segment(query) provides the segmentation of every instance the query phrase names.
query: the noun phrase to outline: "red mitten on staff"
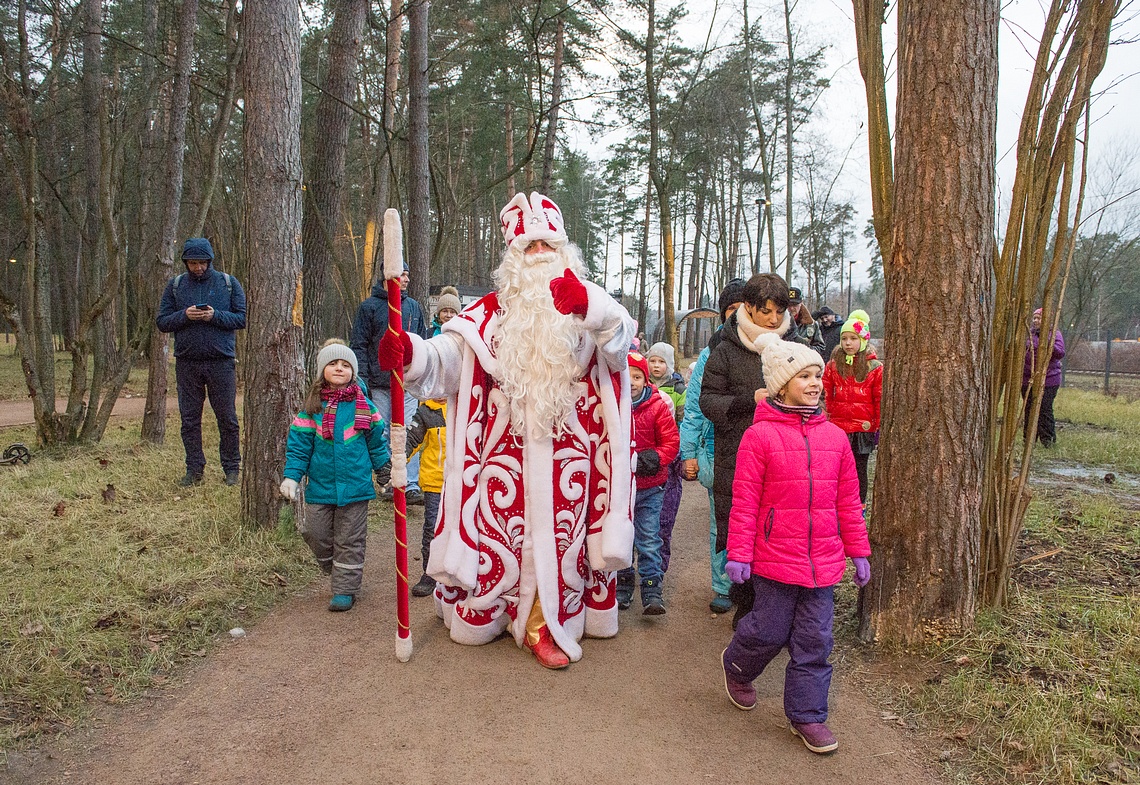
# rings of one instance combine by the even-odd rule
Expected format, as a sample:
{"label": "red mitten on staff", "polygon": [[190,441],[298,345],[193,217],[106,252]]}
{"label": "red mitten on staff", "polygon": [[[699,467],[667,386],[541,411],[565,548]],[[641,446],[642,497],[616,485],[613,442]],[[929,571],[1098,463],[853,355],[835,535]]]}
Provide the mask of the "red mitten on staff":
{"label": "red mitten on staff", "polygon": [[588,309],[588,290],[571,269],[566,269],[562,277],[551,280],[550,287],[556,309],[563,314],[574,314],[585,317]]}
{"label": "red mitten on staff", "polygon": [[405,332],[401,331],[398,335],[390,330],[386,330],[378,345],[377,359],[381,371],[388,372],[405,367],[411,363],[413,358],[413,347],[409,335]]}

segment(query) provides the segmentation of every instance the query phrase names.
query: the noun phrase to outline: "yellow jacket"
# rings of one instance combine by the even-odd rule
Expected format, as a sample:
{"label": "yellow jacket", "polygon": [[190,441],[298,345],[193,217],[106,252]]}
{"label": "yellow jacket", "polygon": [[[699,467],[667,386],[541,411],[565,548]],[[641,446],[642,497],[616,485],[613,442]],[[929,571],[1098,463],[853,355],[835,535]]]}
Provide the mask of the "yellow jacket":
{"label": "yellow jacket", "polygon": [[419,452],[421,456],[419,483],[422,491],[438,493],[442,492],[446,434],[446,403],[429,400],[420,404],[408,429],[408,459]]}

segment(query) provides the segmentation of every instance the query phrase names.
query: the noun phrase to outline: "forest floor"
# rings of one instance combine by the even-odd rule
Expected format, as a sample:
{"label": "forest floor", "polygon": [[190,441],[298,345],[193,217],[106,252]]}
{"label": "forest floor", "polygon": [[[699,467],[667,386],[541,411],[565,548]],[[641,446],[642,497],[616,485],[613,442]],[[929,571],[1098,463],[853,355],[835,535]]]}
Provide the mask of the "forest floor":
{"label": "forest floor", "polygon": [[319,579],[184,675],[184,684],[157,689],[130,705],[100,707],[85,726],[39,748],[10,753],[0,781],[11,783],[361,783],[413,781],[431,783],[655,782],[862,783],[934,784],[937,752],[887,718],[850,678],[849,651],[838,652],[831,694],[832,726],[842,744],[838,753],[822,757],[811,754],[789,733],[782,709],[783,657],[757,681],[759,706],[747,713],[732,707],[724,692],[718,657],[731,636],[730,618],[708,612],[707,495],[699,485],[686,484],[667,584],[668,614],[658,618],[643,617],[636,608],[622,612],[622,628],[616,639],[584,641],[584,658],[563,672],[546,671],[508,637],[479,648],[451,643],[428,598],[412,600],[413,659],[404,665],[394,659],[393,542],[372,534],[361,603],[348,614],[327,612],[328,587]]}

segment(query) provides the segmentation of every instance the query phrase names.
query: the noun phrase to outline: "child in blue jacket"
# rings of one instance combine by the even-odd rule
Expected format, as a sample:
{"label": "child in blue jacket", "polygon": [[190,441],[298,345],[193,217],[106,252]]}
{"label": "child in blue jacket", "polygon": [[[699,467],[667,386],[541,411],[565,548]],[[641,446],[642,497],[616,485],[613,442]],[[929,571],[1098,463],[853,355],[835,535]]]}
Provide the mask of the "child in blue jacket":
{"label": "child in blue jacket", "polygon": [[282,495],[294,501],[299,500],[301,479],[308,477],[305,495],[305,514],[301,532],[323,571],[331,575],[332,596],[329,611],[346,611],[352,608],[361,587],[366,545],[368,502],[376,497],[372,475],[386,465],[391,457],[380,412],[358,381],[358,361],[353,351],[343,342],[333,338],[323,345],[316,360],[317,376],[306,395],[304,408],[295,418],[289,430],[284,478],[280,488]]}

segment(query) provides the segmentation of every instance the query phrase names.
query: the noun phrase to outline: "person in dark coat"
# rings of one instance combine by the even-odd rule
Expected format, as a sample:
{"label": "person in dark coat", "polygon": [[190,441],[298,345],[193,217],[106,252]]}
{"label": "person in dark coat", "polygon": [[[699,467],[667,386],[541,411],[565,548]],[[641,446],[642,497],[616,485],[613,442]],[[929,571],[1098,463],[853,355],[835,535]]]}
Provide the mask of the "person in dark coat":
{"label": "person in dark coat", "polygon": [[[767,397],[761,357],[755,342],[763,334],[775,333],[786,340],[807,344],[797,338],[793,321],[789,312],[789,290],[785,281],[775,273],[754,275],[744,286],[742,305],[729,318],[721,332],[722,338],[711,352],[704,368],[700,396],[700,410],[712,422],[714,430],[714,459],[713,492],[717,528],[716,547],[718,552],[725,550],[733,493],[733,482],[739,445],[744,433],[752,425],[756,405]],[[751,610],[750,584],[734,584],[729,595],[737,607],[734,624]]]}
{"label": "person in dark coat", "polygon": [[826,363],[828,357],[825,353],[825,345],[820,326],[814,319],[803,299],[802,291],[796,287],[789,287],[789,312],[794,323],[799,342],[803,343],[819,353]]}
{"label": "person in dark coat", "polygon": [[220,458],[226,485],[234,486],[240,482],[239,425],[236,410],[236,331],[246,327],[246,296],[237,278],[213,268],[214,252],[208,238],[198,237],[185,240],[182,257],[187,270],[167,281],[155,323],[160,331],[174,334],[175,369],[182,438],[186,457],[186,474],[177,483],[183,487],[198,485],[203,479],[205,460],[202,443],[201,420],[207,396],[218,423],[220,438]]}
{"label": "person in dark coat", "polygon": [[825,305],[811,315],[819,325],[825,347],[824,358],[830,358],[839,342],[842,329],[843,321],[832,309]]}
{"label": "person in dark coat", "polygon": [[[388,299],[386,281],[380,281],[374,285],[370,296],[361,303],[355,319],[350,346],[357,357],[361,376],[367,384],[370,395],[378,407],[385,424],[385,439],[390,436],[391,407],[390,374],[381,370],[377,360],[378,343],[388,328]],[[426,339],[431,337],[432,329],[420,304],[406,293],[410,277],[406,263],[400,281],[403,330]],[[407,464],[407,486],[406,499],[409,504],[423,504],[423,495],[418,483],[420,459],[418,454]],[[419,401],[405,391],[405,416],[409,423],[419,407]],[[391,498],[390,488],[383,492],[384,498]]]}
{"label": "person in dark coat", "polygon": [[[1065,344],[1061,333],[1058,329],[1054,334],[1052,341],[1045,344],[1051,347],[1041,397],[1041,406],[1037,425],[1036,438],[1046,447],[1051,447],[1056,441],[1055,419],[1053,408],[1054,401],[1061,383],[1061,362],[1065,355]],[[1025,415],[1025,434],[1028,439],[1028,427],[1034,399],[1028,396],[1033,380],[1035,362],[1040,362],[1038,354],[1044,351],[1041,346],[1042,309],[1038,308],[1032,315],[1031,330],[1027,342],[1022,385],[1022,396],[1026,398]]]}

